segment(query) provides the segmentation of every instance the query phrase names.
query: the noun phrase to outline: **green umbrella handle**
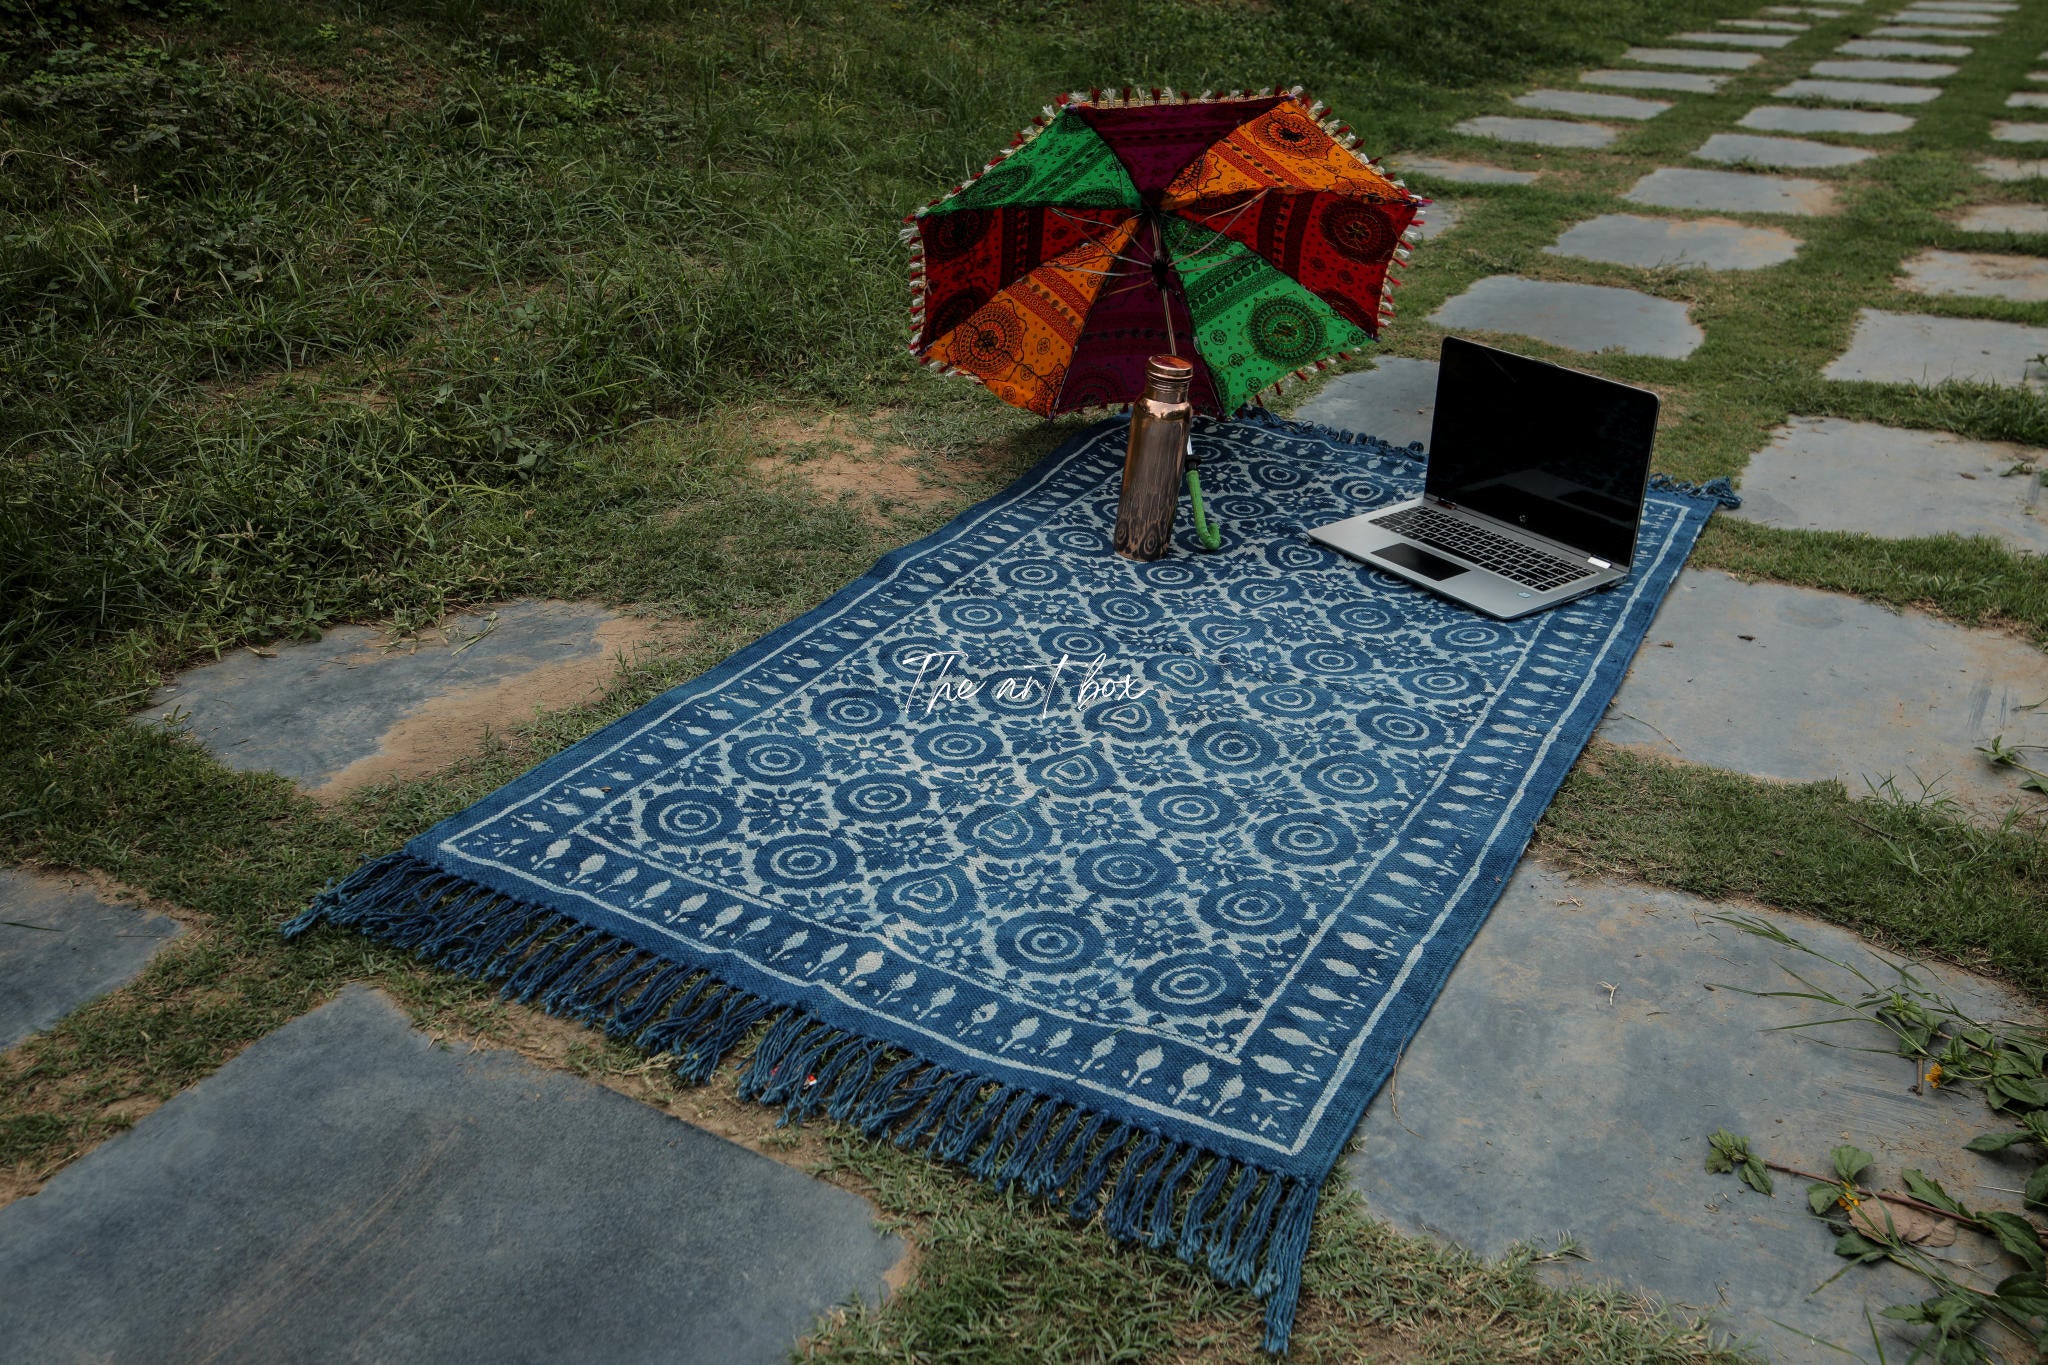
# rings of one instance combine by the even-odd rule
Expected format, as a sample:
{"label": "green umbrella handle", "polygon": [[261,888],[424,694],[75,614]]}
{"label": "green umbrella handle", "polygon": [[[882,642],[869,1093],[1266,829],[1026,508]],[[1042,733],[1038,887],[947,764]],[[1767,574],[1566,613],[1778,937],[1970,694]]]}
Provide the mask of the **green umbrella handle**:
{"label": "green umbrella handle", "polygon": [[1222,541],[1220,525],[1212,525],[1206,514],[1198,473],[1195,469],[1189,468],[1186,476],[1191,499],[1198,540],[1203,549],[1211,551],[1220,548]]}

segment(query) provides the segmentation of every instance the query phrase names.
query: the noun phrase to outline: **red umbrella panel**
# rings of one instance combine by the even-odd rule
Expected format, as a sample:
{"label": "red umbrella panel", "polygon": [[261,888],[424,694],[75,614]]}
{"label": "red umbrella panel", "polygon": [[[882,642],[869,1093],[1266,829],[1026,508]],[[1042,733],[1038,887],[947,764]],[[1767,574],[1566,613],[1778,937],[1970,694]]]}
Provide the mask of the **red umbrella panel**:
{"label": "red umbrella panel", "polygon": [[1200,410],[1226,415],[1290,378],[1304,376],[1370,342],[1393,311],[1391,265],[1405,259],[1423,199],[1406,190],[1356,149],[1352,134],[1299,90],[1182,98],[1166,91],[1066,95],[978,176],[905,220],[913,252],[913,352],[932,366],[978,379],[1010,403],[1044,415],[1130,403],[1143,393],[1146,357],[1174,352],[1196,363],[1191,397]]}

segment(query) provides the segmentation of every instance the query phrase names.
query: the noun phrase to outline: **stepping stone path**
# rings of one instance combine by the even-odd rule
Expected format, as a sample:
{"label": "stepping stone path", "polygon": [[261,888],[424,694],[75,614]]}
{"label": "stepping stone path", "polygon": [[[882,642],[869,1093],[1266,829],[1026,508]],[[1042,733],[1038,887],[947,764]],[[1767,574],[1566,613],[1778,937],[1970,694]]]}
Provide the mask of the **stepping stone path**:
{"label": "stepping stone path", "polygon": [[1621,288],[1525,279],[1517,276],[1493,276],[1481,280],[1445,303],[1429,319],[1441,327],[1509,333],[1533,338],[1588,354],[1614,349],[1631,354],[1683,359],[1705,340],[1684,304]]}
{"label": "stepping stone path", "polygon": [[1668,208],[1701,209],[1719,212],[1809,216],[1829,213],[1834,210],[1834,188],[1822,182],[1806,179],[1679,168],[1660,168],[1643,177],[1622,198],[1634,203]]}
{"label": "stepping stone path", "polygon": [[1870,30],[1871,38],[1953,38],[1962,37],[1975,38],[1987,36],[1972,30],[1949,28],[1914,26],[1881,26]]}
{"label": "stepping stone path", "polygon": [[2048,124],[2005,122],[1993,123],[1992,130],[1992,140],[2009,143],[2030,143],[2048,141]]}
{"label": "stepping stone path", "polygon": [[472,752],[484,733],[529,719],[536,707],[559,709],[593,700],[613,676],[618,656],[652,633],[648,626],[589,604],[528,601],[500,606],[493,617],[465,615],[416,642],[394,643],[379,629],[357,626],[335,627],[318,642],[280,645],[271,658],[244,651],[186,673],[158,692],[140,722],[164,722],[175,718],[222,763],[240,771],[274,771],[323,798],[338,796],[372,782],[438,769]]}
{"label": "stepping stone path", "polygon": [[[1915,1068],[1891,1053],[1892,1040],[1873,1028],[1820,1031],[1840,1047],[1817,1046],[1810,1032],[1767,1032],[1824,1016],[1806,1002],[1756,999],[1738,991],[1799,990],[1778,964],[1798,956],[1709,917],[1729,907],[1683,894],[1610,881],[1575,879],[1525,860],[1363,1120],[1347,1172],[1372,1213],[1412,1232],[1436,1234],[1486,1256],[1573,1233],[1588,1259],[1543,1267],[1545,1278],[1622,1283],[1707,1311],[1723,1329],[1764,1345],[1775,1361],[1839,1362],[1843,1355],[1793,1334],[1869,1349],[1864,1310],[1925,1298],[1924,1281],[1894,1266],[1857,1270],[1816,1295],[1810,1291],[1841,1266],[1825,1224],[1807,1212],[1807,1182],[1779,1174],[1773,1198],[1703,1170],[1709,1133],[1724,1127],[1751,1138],[1763,1156],[1805,1169],[1826,1168],[1831,1148],[1849,1140],[1875,1153],[1880,1184],[1898,1190],[1902,1167],[1920,1167],[1952,1189],[1970,1189],[1996,1170],[1962,1146],[1993,1119],[1979,1099],[1911,1092]],[[1744,908],[1810,947],[1889,978],[1855,934],[1798,917]],[[1944,970],[1927,973],[1949,994],[1985,1016],[2028,1013],[1990,983]],[[1997,1207],[2015,1207],[2013,1196],[1982,1195]],[[1910,1351],[1886,1333],[1893,1361]]]}
{"label": "stepping stone path", "polygon": [[1402,172],[1423,175],[1451,182],[1473,184],[1527,185],[1535,181],[1539,173],[1496,167],[1479,163],[1431,158],[1398,158],[1397,165]]}
{"label": "stepping stone path", "polygon": [[1611,144],[1617,135],[1615,129],[1604,125],[1563,120],[1490,116],[1466,119],[1454,125],[1452,131],[1495,140],[1558,148],[1600,148]]}
{"label": "stepping stone path", "polygon": [[1811,25],[1784,20],[1723,19],[1716,22],[1720,27],[1747,30],[1799,33],[1810,31]]}
{"label": "stepping stone path", "polygon": [[2012,108],[2041,108],[2048,107],[2048,92],[2023,91],[2007,96],[2006,106]]}
{"label": "stepping stone path", "polygon": [[1580,73],[1580,83],[1616,88],[1710,94],[1716,92],[1727,78],[1688,72],[1635,71],[1631,70],[1596,70]]}
{"label": "stepping stone path", "polygon": [[1646,121],[1669,109],[1669,102],[1582,91],[1545,90],[1532,91],[1515,98],[1512,103],[1520,107],[1559,113]]}
{"label": "stepping stone path", "polygon": [[1447,201],[1435,200],[1422,210],[1412,227],[1415,236],[1421,240],[1431,240],[1456,226],[1461,212],[1457,206]]}
{"label": "stepping stone path", "polygon": [[1771,93],[1780,98],[1807,98],[1852,104],[1863,103],[1901,105],[1923,104],[1938,98],[1942,91],[1937,87],[1895,85],[1876,82],[1842,81],[1819,79],[1799,79],[1778,88]]}
{"label": "stepping stone path", "polygon": [[1977,169],[1988,178],[2003,183],[2011,183],[2048,176],[2048,161],[2038,160],[2019,160],[1993,157],[1980,160],[1975,163]]}
{"label": "stepping stone path", "polygon": [[1813,64],[1811,74],[1817,77],[1883,81],[1898,80],[1921,80],[1938,81],[1953,75],[1958,68],[1948,64],[1928,62],[1905,62],[1865,59],[1850,60],[1823,60]]}
{"label": "stepping stone path", "polygon": [[2022,552],[2048,553],[2048,507],[2043,506],[2042,475],[2048,468],[2048,453],[2007,443],[1971,441],[1948,433],[1906,430],[1841,419],[1800,417],[1775,433],[1772,443],[1751,459],[1741,479],[1742,506],[1732,516],[1764,525],[1806,530],[1859,532],[1889,538],[1955,535],[1993,537]]}
{"label": "stepping stone path", "polygon": [[2048,259],[2004,254],[1962,253],[1927,249],[1904,263],[1900,287],[1910,292],[1936,296],[1997,298],[2017,302],[2048,302]]}
{"label": "stepping stone path", "polygon": [[172,918],[134,905],[106,900],[84,882],[0,867],[0,1050],[8,1049],[52,1025],[75,1008],[132,980],[164,945],[183,930]]}
{"label": "stepping stone path", "polygon": [[1825,379],[1932,386],[1950,380],[1991,384],[2040,386],[2045,374],[2034,358],[2048,352],[2048,328],[2005,322],[1902,314],[1867,308],[1860,311],[1849,349],[1823,370]]}
{"label": "stepping stone path", "polygon": [[1737,126],[1761,131],[1795,133],[1832,133],[1866,135],[1888,135],[1908,131],[1916,121],[1911,117],[1896,113],[1848,109],[1817,108],[1790,106],[1760,106],[1749,111],[1737,122]]}
{"label": "stepping stone path", "polygon": [[416,1030],[387,998],[359,987],[253,1045],[217,1072],[54,1176],[40,1193],[0,1210],[0,1339],[18,1360],[372,1360],[387,1362],[554,1360],[780,1362],[835,1304],[880,1298],[903,1246],[873,1228],[874,1212],[863,1200],[596,1085],[505,1052],[449,1048]]}
{"label": "stepping stone path", "polygon": [[1758,33],[1684,32],[1673,35],[1673,40],[1692,43],[1768,49],[1785,47],[1795,39],[1790,35]]}
{"label": "stepping stone path", "polygon": [[1905,41],[1853,40],[1837,46],[1836,51],[1851,56],[1875,58],[1910,57],[1968,57],[1973,49],[1968,46]]}
{"label": "stepping stone path", "polygon": [[1961,230],[1979,233],[2012,233],[2031,234],[2048,233],[2048,207],[2024,204],[1993,204],[1973,207],[1956,224]]}
{"label": "stepping stone path", "polygon": [[1871,150],[1797,139],[1720,133],[1713,135],[1692,154],[1693,158],[1733,165],[1745,164],[1775,168],[1814,168],[1852,165],[1876,156]]}
{"label": "stepping stone path", "polygon": [[1744,70],[1762,60],[1760,54],[1677,49],[1632,47],[1623,55],[1626,60],[1651,65],[1670,66],[1733,71]]}
{"label": "stepping stone path", "polygon": [[1293,414],[1299,419],[1343,430],[1371,435],[1397,446],[1419,443],[1426,448],[1430,439],[1439,364],[1400,357],[1383,357],[1369,370],[1336,376]]}
{"label": "stepping stone path", "polygon": [[1719,270],[1763,269],[1793,259],[1802,243],[1781,229],[1749,226],[1723,219],[1674,220],[1613,213],[1582,222],[1565,231],[1556,243],[1543,249],[1548,254],[1653,269],[1674,267]]}
{"label": "stepping stone path", "polygon": [[1745,583],[1712,570],[1682,571],[1598,733],[1610,742],[1694,763],[1787,781],[1839,780],[1857,797],[1895,777],[1901,794],[1918,799],[1924,783],[1979,816],[1994,821],[2015,804],[2036,804],[2019,791],[2016,778],[1990,765],[1975,749],[2001,734],[2011,743],[2048,743],[2048,708],[2025,709],[2043,699],[2042,652],[2017,638],[1958,627],[1914,611],[1900,613],[1860,599],[1775,583]]}

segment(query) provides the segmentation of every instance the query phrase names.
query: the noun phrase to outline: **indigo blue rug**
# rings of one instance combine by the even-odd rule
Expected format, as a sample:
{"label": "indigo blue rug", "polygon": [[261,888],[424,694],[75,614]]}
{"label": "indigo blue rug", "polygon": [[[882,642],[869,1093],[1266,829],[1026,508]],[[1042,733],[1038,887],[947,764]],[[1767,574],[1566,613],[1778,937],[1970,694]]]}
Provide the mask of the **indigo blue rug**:
{"label": "indigo blue rug", "polygon": [[1285,1349],[1318,1189],[1497,895],[1597,720],[1722,490],[1653,493],[1633,573],[1613,591],[1513,624],[1484,620],[1306,541],[1304,529],[1418,492],[1422,467],[1412,451],[1259,415],[1199,428],[1195,444],[1226,544],[1139,566],[1111,552],[1124,428],[1111,420],[1069,443],[1004,493],[900,551],[822,606],[327,890],[288,932],[326,921],[354,927],[652,1051],[676,1054],[682,1075],[702,1080],[767,1021],[739,1079],[742,1094],[833,1117],[1103,1219],[1111,1234],[1177,1252],[1267,1299],[1267,1348]]}

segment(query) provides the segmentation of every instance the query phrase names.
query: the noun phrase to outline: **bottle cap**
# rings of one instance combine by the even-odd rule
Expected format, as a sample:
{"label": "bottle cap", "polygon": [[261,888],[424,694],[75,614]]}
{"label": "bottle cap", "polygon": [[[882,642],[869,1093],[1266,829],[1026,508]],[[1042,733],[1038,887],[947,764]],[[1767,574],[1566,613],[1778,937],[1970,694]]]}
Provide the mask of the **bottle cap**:
{"label": "bottle cap", "polygon": [[1148,396],[1162,401],[1180,401],[1185,399],[1193,374],[1193,364],[1191,360],[1176,355],[1163,354],[1150,356],[1147,363]]}

